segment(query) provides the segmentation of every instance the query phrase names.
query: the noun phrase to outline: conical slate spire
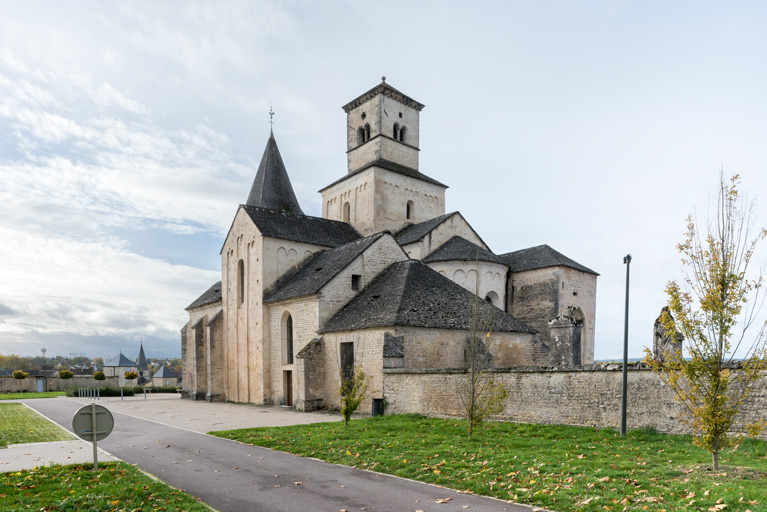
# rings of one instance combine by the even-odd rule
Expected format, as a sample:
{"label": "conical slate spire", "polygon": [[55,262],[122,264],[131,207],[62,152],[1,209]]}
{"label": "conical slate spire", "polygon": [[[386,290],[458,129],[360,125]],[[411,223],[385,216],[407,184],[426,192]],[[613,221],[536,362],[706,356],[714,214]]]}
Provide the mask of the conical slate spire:
{"label": "conical slate spire", "polygon": [[143,347],[143,343],[141,343],[140,347],[140,351],[138,359],[138,370],[141,371],[147,371],[149,370]]}
{"label": "conical slate spire", "polygon": [[245,205],[265,208],[299,214],[303,214],[297,200],[274,137],[271,132],[249,195]]}

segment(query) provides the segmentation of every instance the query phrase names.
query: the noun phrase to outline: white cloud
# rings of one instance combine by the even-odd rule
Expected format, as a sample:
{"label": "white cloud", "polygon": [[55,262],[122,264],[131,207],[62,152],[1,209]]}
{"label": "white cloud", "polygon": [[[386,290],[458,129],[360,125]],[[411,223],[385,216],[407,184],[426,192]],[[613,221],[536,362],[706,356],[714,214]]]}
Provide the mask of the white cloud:
{"label": "white cloud", "polygon": [[111,335],[130,335],[138,332],[172,337],[184,322],[184,308],[198,295],[219,279],[218,273],[148,258],[130,252],[123,241],[114,239],[102,240],[75,239],[60,235],[32,234],[0,226],[0,237],[4,242],[0,247],[0,282],[4,283],[0,298],[0,303],[14,312],[14,316],[5,316],[0,324],[0,333],[65,333]]}

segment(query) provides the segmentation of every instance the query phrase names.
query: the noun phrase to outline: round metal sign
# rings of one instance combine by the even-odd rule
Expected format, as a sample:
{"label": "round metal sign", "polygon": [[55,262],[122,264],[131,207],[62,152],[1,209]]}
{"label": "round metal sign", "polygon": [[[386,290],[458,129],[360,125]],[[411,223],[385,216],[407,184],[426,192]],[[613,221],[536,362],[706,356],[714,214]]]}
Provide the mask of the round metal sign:
{"label": "round metal sign", "polygon": [[75,413],[72,422],[72,426],[75,434],[79,437],[87,441],[92,441],[94,430],[96,433],[96,440],[99,441],[105,438],[112,432],[114,424],[114,419],[110,411],[104,407],[99,405],[91,404],[83,407]]}

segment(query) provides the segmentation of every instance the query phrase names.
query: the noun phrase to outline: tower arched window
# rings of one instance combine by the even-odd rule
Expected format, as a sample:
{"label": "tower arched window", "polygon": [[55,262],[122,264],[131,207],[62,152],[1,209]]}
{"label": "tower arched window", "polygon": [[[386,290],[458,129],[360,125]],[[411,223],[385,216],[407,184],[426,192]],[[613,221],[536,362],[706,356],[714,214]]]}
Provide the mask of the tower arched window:
{"label": "tower arched window", "polygon": [[238,281],[238,303],[243,305],[245,297],[245,277],[244,260],[240,259],[238,263],[238,269],[237,273]]}
{"label": "tower arched window", "polygon": [[395,140],[399,140],[400,128],[399,124],[397,123],[396,122],[393,126],[393,137]]}
{"label": "tower arched window", "polygon": [[411,200],[409,200],[406,205],[406,219],[409,220],[413,218],[414,216],[414,202]]}
{"label": "tower arched window", "polygon": [[364,128],[364,142],[365,142],[369,141],[371,137],[370,134],[370,125],[368,124],[366,124]]}
{"label": "tower arched window", "polygon": [[402,126],[399,130],[399,141],[403,142],[405,141],[406,127]]}
{"label": "tower arched window", "polygon": [[358,145],[360,145],[365,142],[364,137],[364,129],[365,128],[361,127],[357,130],[357,139]]}
{"label": "tower arched window", "polygon": [[285,346],[286,364],[294,364],[293,349],[293,324],[292,317],[289,313],[286,318],[285,327],[285,339],[286,343]]}
{"label": "tower arched window", "polygon": [[346,202],[343,207],[343,214],[342,219],[345,223],[350,221],[350,203]]}

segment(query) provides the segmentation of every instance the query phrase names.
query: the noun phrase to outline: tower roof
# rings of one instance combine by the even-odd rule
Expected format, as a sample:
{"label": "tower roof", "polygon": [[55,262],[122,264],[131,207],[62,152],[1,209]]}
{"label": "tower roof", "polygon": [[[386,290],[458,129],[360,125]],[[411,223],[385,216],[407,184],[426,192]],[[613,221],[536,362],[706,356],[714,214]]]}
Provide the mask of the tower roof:
{"label": "tower roof", "polygon": [[510,268],[511,272],[518,272],[558,266],[568,267],[583,272],[598,275],[598,273],[578,263],[553,249],[545,244],[539,246],[533,247],[499,255],[499,256]]}
{"label": "tower roof", "polygon": [[149,370],[143,347],[143,343],[141,343],[140,346],[140,350],[138,360],[138,370],[145,371]]}
{"label": "tower roof", "polygon": [[454,236],[437,249],[423,259],[424,263],[459,260],[468,261],[477,261],[497,263],[507,265],[501,258],[489,251],[459,236]]}
{"label": "tower roof", "polygon": [[420,112],[425,106],[389,85],[385,80],[386,77],[382,77],[382,82],[368,91],[364,93],[342,107],[346,113],[379,94],[389,97],[396,100],[405,105],[415,109]]}
{"label": "tower roof", "polygon": [[303,213],[297,200],[274,137],[271,132],[255,178],[245,205],[301,214]]}

